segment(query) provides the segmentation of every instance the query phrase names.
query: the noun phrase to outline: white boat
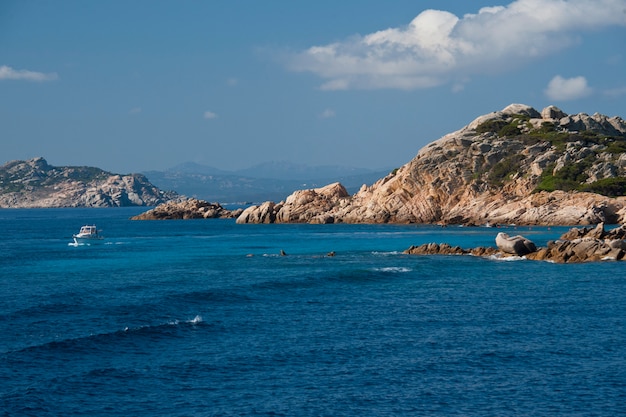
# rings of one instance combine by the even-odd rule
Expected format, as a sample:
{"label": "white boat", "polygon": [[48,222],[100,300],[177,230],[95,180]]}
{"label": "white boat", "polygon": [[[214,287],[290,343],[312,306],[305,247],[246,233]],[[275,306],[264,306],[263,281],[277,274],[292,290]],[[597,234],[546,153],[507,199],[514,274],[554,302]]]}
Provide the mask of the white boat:
{"label": "white boat", "polygon": [[75,245],[84,244],[95,243],[103,238],[99,233],[95,225],[86,225],[81,227],[79,233],[73,235],[74,243]]}

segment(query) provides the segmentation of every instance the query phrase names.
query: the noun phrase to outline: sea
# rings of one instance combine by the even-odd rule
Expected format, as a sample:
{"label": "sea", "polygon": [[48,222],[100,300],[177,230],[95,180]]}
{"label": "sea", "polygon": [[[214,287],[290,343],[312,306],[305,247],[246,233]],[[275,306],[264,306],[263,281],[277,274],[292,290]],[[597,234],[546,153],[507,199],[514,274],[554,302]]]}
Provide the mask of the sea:
{"label": "sea", "polygon": [[[409,246],[432,242],[472,247],[493,246],[497,231],[524,235],[541,247],[568,229],[560,227],[444,227],[420,225],[266,225],[237,225],[234,220],[131,221],[130,217],[147,209],[134,207],[101,209],[0,209],[0,416],[611,416],[626,415],[626,263],[555,264],[518,258],[506,260],[468,256],[419,256],[402,254]],[[72,235],[85,225],[96,224],[105,239],[90,245],[72,245]]]}

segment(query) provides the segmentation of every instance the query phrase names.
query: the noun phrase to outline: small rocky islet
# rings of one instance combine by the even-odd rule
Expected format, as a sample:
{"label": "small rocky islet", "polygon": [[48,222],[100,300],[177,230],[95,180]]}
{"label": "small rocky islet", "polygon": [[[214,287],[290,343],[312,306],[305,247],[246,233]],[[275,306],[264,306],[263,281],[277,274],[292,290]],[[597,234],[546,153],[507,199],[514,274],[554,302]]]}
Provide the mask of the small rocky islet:
{"label": "small rocky islet", "polygon": [[514,245],[502,244],[498,238],[505,233],[499,233],[495,240],[497,247],[478,247],[466,249],[445,243],[427,243],[422,245],[409,247],[403,253],[413,255],[468,255],[499,258],[522,257],[529,260],[546,261],[557,263],[576,263],[606,261],[619,261],[626,260],[626,226],[623,225],[607,231],[604,224],[600,223],[594,227],[572,228],[557,240],[549,241],[546,247],[536,248],[534,243],[520,235],[511,237],[505,235],[502,240],[510,242],[523,242],[520,248]]}
{"label": "small rocky islet", "polygon": [[177,219],[181,220],[194,219],[200,219],[237,218],[243,211],[243,209],[229,210],[225,208],[218,203],[213,203],[198,199],[192,198],[176,201],[169,201],[138,215],[131,217],[131,220],[172,220]]}

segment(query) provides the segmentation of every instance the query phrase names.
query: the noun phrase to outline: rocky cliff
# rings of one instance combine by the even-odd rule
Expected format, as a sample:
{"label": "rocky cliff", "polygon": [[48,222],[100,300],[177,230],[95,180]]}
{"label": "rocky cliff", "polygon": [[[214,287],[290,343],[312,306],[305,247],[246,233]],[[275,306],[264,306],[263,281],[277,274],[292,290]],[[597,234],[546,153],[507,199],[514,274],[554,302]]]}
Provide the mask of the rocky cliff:
{"label": "rocky cliff", "polygon": [[357,193],[349,195],[344,187],[338,183],[315,189],[297,191],[279,203],[268,202],[246,209],[238,219],[238,223],[305,222],[314,223],[424,223],[469,224],[499,223],[579,225],[601,223],[625,223],[626,216],[626,122],[619,117],[581,114],[569,115],[554,106],[538,111],[527,105],[513,104],[500,111],[481,116],[463,128],[447,135],[421,149],[413,160],[369,186],[363,185]]}
{"label": "rocky cliff", "polygon": [[57,167],[49,165],[45,159],[40,157],[25,161],[11,161],[0,167],[0,208],[68,207],[109,207],[132,206],[155,206],[176,197],[175,193],[165,193],[153,185],[141,174],[123,175],[113,174],[94,167],[75,167],[71,166]]}

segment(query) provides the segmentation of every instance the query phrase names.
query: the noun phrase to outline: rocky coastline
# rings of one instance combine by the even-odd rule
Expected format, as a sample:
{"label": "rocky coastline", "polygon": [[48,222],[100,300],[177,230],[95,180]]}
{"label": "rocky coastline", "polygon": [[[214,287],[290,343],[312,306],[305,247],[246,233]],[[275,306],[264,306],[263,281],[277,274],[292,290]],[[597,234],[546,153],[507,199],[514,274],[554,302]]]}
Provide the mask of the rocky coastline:
{"label": "rocky coastline", "polygon": [[[590,228],[574,229],[540,249],[522,236],[497,236],[495,247],[464,248],[432,243],[406,249],[406,254],[465,254],[501,257],[515,256],[558,263],[570,263],[626,259],[626,122],[620,117],[581,114],[569,115],[552,105],[539,112],[527,105],[513,104],[502,110],[478,117],[468,125],[422,148],[412,160],[369,186],[364,184],[357,193],[350,195],[342,184],[337,182],[322,187],[295,191],[284,200],[277,203],[270,201],[232,212],[210,203],[193,200],[165,204],[134,218],[141,219],[195,218],[237,218],[236,223],[302,223],[321,224],[344,223],[453,224],[471,226],[491,224],[594,226]],[[604,231],[604,224],[624,224],[614,230]]]}
{"label": "rocky coastline", "polygon": [[[496,247],[478,247],[466,249],[445,243],[428,243],[418,246],[412,246],[405,250],[404,254],[417,255],[468,255],[499,258],[518,257],[530,260],[545,261],[556,263],[577,263],[607,261],[626,261],[626,225],[620,226],[608,231],[605,230],[605,224],[601,223],[594,227],[584,228],[572,228],[557,240],[549,241],[546,247],[535,248],[529,252],[520,253],[498,243],[498,239],[496,236]],[[526,239],[521,236],[517,236],[513,238]]]}
{"label": "rocky coastline", "polygon": [[180,219],[184,220],[189,219],[215,219],[236,218],[242,213],[243,209],[231,210],[226,209],[217,203],[212,203],[202,200],[191,198],[180,201],[171,201],[160,205],[148,211],[132,217],[131,220],[171,220]]}
{"label": "rocky coastline", "polygon": [[569,115],[554,106],[538,111],[527,105],[513,104],[502,110],[481,116],[462,129],[447,135],[421,149],[411,161],[369,186],[364,184],[356,194],[350,196],[342,184],[336,183],[313,189],[296,191],[279,203],[269,201],[247,208],[238,219],[237,223],[407,223],[481,225],[487,223],[530,225],[563,225],[622,224],[626,222],[626,122],[620,117],[581,114]]}

